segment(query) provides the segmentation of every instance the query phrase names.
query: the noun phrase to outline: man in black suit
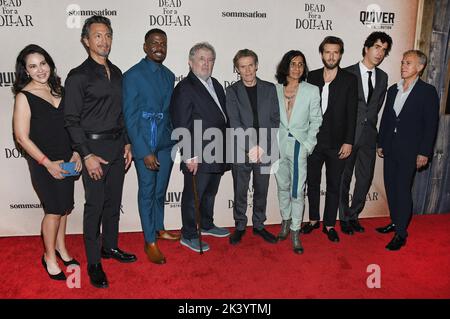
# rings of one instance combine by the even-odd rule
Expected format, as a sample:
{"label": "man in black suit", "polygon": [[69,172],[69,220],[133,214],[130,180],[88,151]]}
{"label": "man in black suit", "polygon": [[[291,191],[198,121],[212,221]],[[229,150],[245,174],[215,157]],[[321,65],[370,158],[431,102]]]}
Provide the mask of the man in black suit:
{"label": "man in black suit", "polygon": [[[237,141],[234,145],[234,155],[232,168],[234,192],[234,203],[233,216],[235,221],[236,229],[230,239],[230,244],[236,244],[240,242],[247,225],[247,199],[250,177],[253,171],[253,213],[252,217],[253,233],[261,237],[269,243],[277,243],[277,238],[265,229],[267,195],[269,186],[271,159],[276,157],[271,153],[277,151],[272,147],[272,143],[276,142],[276,134],[272,134],[272,129],[277,130],[280,122],[279,107],[276,89],[274,84],[260,79],[256,76],[258,65],[258,57],[254,51],[247,49],[242,49],[237,52],[233,60],[236,71],[240,74],[241,80],[228,87],[226,91],[226,107],[230,122],[230,127],[236,129]],[[246,138],[247,133],[250,138],[247,144]]]}
{"label": "man in black suit", "polygon": [[[118,248],[119,221],[123,186],[125,172],[132,160],[131,147],[129,139],[126,133],[124,119],[122,111],[122,74],[119,68],[112,64],[108,58],[112,43],[112,30],[110,20],[102,16],[92,16],[86,20],[82,30],[81,38],[90,56],[79,66],[70,71],[65,83],[65,125],[73,142],[74,146],[83,157],[84,165],[82,176],[85,193],[85,200],[83,220],[83,233],[88,265],[88,274],[92,285],[98,288],[108,288],[108,281],[101,264],[101,258],[112,258],[125,263],[137,261],[136,255],[125,252]],[[103,233],[100,237],[100,227]]]}
{"label": "man in black suit", "polygon": [[342,39],[332,36],[327,36],[320,45],[319,49],[324,67],[310,72],[308,78],[308,82],[319,87],[321,95],[321,104],[323,115],[323,121],[317,136],[317,144],[312,154],[307,159],[307,190],[309,205],[309,216],[310,222],[304,225],[300,231],[306,235],[320,226],[320,214],[319,210],[320,202],[320,190],[322,167],[325,162],[326,169],[326,189],[325,206],[323,218],[323,232],[327,234],[329,241],[339,242],[339,237],[334,227],[335,226],[339,201],[340,182],[346,159],[351,154],[354,141],[357,111],[357,80],[356,76],[338,67],[344,51],[344,45]]}
{"label": "man in black suit", "polygon": [[389,88],[380,126],[377,152],[379,156],[384,158],[384,180],[391,221],[389,225],[375,229],[381,233],[395,232],[395,235],[385,248],[389,250],[398,250],[406,244],[407,230],[412,214],[412,198],[411,189],[415,173],[419,169],[427,165],[433,153],[433,148],[439,121],[439,98],[434,86],[426,83],[420,79],[427,63],[427,56],[419,50],[409,50],[404,53],[401,63],[401,80]]}
{"label": "man in black suit", "polygon": [[[215,226],[213,222],[214,203],[221,177],[227,168],[225,160],[225,135],[228,121],[225,106],[225,94],[223,88],[215,78],[211,77],[216,56],[214,48],[206,42],[194,44],[189,53],[189,61],[190,71],[186,78],[179,82],[173,92],[171,103],[169,107],[174,130],[172,134],[172,139],[178,139],[181,156],[181,169],[184,175],[184,186],[181,203],[182,223],[182,232],[181,244],[197,252],[210,250],[208,244],[199,240],[196,225],[194,199],[194,186],[198,195],[200,213],[201,217],[201,234],[224,238],[230,234],[227,229]],[[203,136],[207,130],[212,133],[212,139]]]}
{"label": "man in black suit", "polygon": [[[383,105],[387,88],[388,78],[387,74],[378,67],[389,53],[392,46],[392,39],[387,33],[377,31],[370,34],[365,41],[362,52],[363,60],[344,69],[356,76],[358,80],[358,107],[355,136],[355,142],[351,154],[346,161],[345,168],[342,177],[340,193],[339,218],[342,232],[351,235],[355,232],[364,232],[364,228],[359,224],[358,217],[365,205],[366,197],[372,181],[375,166],[378,113]],[[349,193],[353,172],[355,170],[355,183],[351,206],[349,204]]]}

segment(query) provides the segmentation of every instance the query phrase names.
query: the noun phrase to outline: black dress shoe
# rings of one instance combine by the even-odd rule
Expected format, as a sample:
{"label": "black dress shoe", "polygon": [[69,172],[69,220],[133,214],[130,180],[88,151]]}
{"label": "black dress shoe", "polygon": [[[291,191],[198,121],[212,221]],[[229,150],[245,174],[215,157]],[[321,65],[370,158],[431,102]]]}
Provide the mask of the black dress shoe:
{"label": "black dress shoe", "polygon": [[394,251],[398,250],[403,246],[406,244],[406,238],[403,238],[396,234],[386,247],[387,250]]}
{"label": "black dress shoe", "polygon": [[87,271],[88,269],[88,274],[92,285],[97,288],[108,288],[108,282],[106,276],[102,268],[101,262],[97,264],[88,264]]}
{"label": "black dress shoe", "polygon": [[355,220],[351,220],[349,221],[350,225],[353,230],[353,231],[361,233],[365,232],[365,231],[364,227],[362,227],[357,219]]}
{"label": "black dress shoe", "polygon": [[342,221],[340,222],[341,230],[344,234],[350,235],[353,235],[354,233],[353,229],[350,223],[348,222]]}
{"label": "black dress shoe", "polygon": [[380,233],[386,234],[387,233],[394,232],[396,229],[395,225],[391,223],[392,224],[386,225],[388,226],[376,228],[376,231]]}
{"label": "black dress shoe", "polygon": [[125,263],[129,263],[134,262],[138,259],[137,258],[134,254],[130,254],[123,251],[118,248],[112,249],[104,249],[102,246],[101,253],[101,257],[105,259],[113,258],[120,262]]}
{"label": "black dress shoe", "polygon": [[49,273],[45,259],[44,255],[43,254],[41,261],[44,268],[51,279],[56,280],[66,280],[66,277],[63,271],[59,272],[59,273],[54,275]]}
{"label": "black dress shoe", "polygon": [[311,233],[314,229],[318,229],[320,226],[320,222],[318,221],[314,224],[310,223],[310,222],[303,225],[300,230],[300,233],[307,234]]}
{"label": "black dress shoe", "polygon": [[335,229],[334,228],[330,228],[328,231],[324,225],[323,229],[323,233],[327,234],[328,239],[333,242],[339,242],[339,237]]}
{"label": "black dress shoe", "polygon": [[78,265],[79,267],[80,263],[74,258],[70,259],[72,260],[67,261],[63,260],[63,259],[58,250],[55,250],[55,255],[62,261],[65,266],[74,265]]}
{"label": "black dress shoe", "polygon": [[263,228],[259,230],[255,228],[253,228],[253,234],[257,235],[261,237],[266,241],[270,243],[275,243],[277,242],[277,238],[272,234],[265,229],[266,228]]}
{"label": "black dress shoe", "polygon": [[234,245],[238,244],[241,240],[244,234],[245,234],[245,230],[238,230],[236,229],[233,234],[229,237],[229,240],[230,244]]}

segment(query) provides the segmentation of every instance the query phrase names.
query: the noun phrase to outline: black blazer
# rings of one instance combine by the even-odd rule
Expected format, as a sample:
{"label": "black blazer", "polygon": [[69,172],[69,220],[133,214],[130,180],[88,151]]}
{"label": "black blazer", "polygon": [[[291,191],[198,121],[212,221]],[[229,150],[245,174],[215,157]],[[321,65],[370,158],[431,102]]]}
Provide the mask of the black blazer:
{"label": "black blazer", "polygon": [[[338,67],[338,71],[336,76],[329,86],[329,90],[328,105],[325,114],[323,114],[323,121],[321,126],[317,135],[317,146],[338,149],[344,144],[354,144],[357,111],[358,95],[358,86],[356,76]],[[309,72],[307,80],[308,82],[319,87],[321,94],[324,85],[323,72],[323,68]]]}
{"label": "black blazer", "polygon": [[[385,99],[387,89],[388,77],[384,71],[376,67],[375,70],[375,78],[376,80],[373,93],[369,103],[366,102],[362,82],[360,67],[359,62],[355,64],[347,67],[343,69],[355,75],[358,80],[358,106],[356,126],[355,137],[355,145],[359,142],[366,144],[374,148],[376,147],[377,131],[378,113],[382,106]],[[360,140],[363,131],[365,132],[364,139]]]}
{"label": "black blazer", "polygon": [[[228,120],[223,115],[218,106],[206,88],[191,71],[186,78],[179,82],[174,89],[169,108],[175,134],[177,128],[186,128],[190,133],[192,138],[186,139],[180,135],[178,138],[182,161],[181,168],[184,172],[188,172],[184,160],[197,156],[200,162],[198,168],[198,172],[209,173],[222,173],[229,167],[225,164],[226,154],[226,129],[228,125]],[[222,85],[215,79],[211,77],[214,88],[223,112],[226,114],[225,99],[225,95]],[[214,128],[219,129],[222,135],[221,138],[214,137],[212,141],[203,137],[204,132],[210,128]],[[194,136],[194,120],[201,120],[201,132],[202,136]],[[212,162],[206,159],[203,152],[208,145],[206,154],[211,153],[216,157]]]}
{"label": "black blazer", "polygon": [[[273,156],[272,149],[276,150],[275,146],[276,138],[272,141],[272,129],[278,129],[280,124],[280,116],[278,99],[276,89],[274,84],[257,78],[257,112],[259,127],[267,129],[265,141],[259,141],[260,146],[265,150],[265,156]],[[250,100],[242,80],[241,80],[226,88],[226,106],[229,119],[230,127],[235,128],[241,128],[245,130],[253,127],[253,112]],[[234,146],[233,153],[233,163],[238,163],[240,153],[248,153],[249,149],[257,144],[257,137],[250,133],[248,142],[238,139],[232,145]],[[266,157],[264,163],[270,164]],[[263,133],[260,137],[264,137]]]}
{"label": "black blazer", "polygon": [[[384,156],[395,156],[406,161],[415,161],[418,155],[428,156],[429,160],[433,152],[433,148],[438,126],[439,118],[439,98],[434,86],[419,79],[410,93],[398,117],[393,108],[396,96],[398,91],[396,83],[389,88],[387,95],[386,102],[381,121],[379,132],[378,147],[383,149]],[[396,128],[397,132],[393,133]]]}

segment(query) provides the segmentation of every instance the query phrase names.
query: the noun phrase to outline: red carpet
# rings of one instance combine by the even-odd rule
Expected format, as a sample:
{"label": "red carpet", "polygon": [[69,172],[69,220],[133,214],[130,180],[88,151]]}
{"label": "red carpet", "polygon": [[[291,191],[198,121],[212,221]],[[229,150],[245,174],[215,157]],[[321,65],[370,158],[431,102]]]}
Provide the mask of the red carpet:
{"label": "red carpet", "polygon": [[[287,240],[275,245],[266,243],[260,238],[254,236],[249,227],[241,244],[235,247],[230,245],[227,238],[204,237],[212,249],[201,256],[176,243],[161,241],[160,246],[168,261],[166,265],[157,265],[147,262],[143,249],[143,233],[124,233],[120,235],[120,248],[136,253],[139,261],[131,264],[121,264],[113,260],[103,260],[103,267],[111,284],[109,289],[96,289],[91,286],[87,275],[84,248],[81,235],[69,235],[67,241],[70,251],[81,263],[81,288],[68,289],[64,282],[56,282],[49,279],[40,262],[42,246],[39,236],[0,238],[2,261],[0,265],[0,298],[156,298],[182,299],[201,298],[222,299],[261,298],[265,299],[335,298],[450,298],[450,214],[440,215],[415,216],[409,229],[410,235],[406,246],[397,252],[389,252],[384,247],[393,236],[375,233],[374,227],[383,226],[388,222],[388,218],[363,219],[361,223],[366,229],[366,233],[347,236],[339,232],[341,243],[331,243],[319,229],[302,237],[305,254],[296,256],[291,250],[291,241]],[[369,274],[366,267],[371,264],[378,264],[381,270],[381,288],[369,289],[365,283]],[[280,225],[273,225],[266,228],[275,233],[279,231]]]}

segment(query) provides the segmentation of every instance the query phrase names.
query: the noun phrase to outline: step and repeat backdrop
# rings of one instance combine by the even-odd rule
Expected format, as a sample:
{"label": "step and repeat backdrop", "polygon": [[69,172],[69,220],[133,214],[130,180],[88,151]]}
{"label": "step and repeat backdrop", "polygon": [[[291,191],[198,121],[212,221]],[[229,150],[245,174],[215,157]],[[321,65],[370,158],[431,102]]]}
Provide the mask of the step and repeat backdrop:
{"label": "step and repeat backdrop", "polygon": [[[108,0],[0,0],[0,42],[1,48],[0,71],[0,135],[1,139],[0,174],[0,236],[31,235],[39,234],[43,210],[31,184],[28,167],[23,152],[14,142],[12,131],[12,118],[14,99],[11,89],[15,78],[14,69],[15,60],[20,50],[28,44],[35,43],[45,48],[55,60],[58,73],[64,81],[69,71],[84,61],[87,55],[80,41],[81,28],[85,19],[95,13],[111,18],[114,36],[110,60],[125,72],[145,55],[142,48],[145,32],[154,27],[163,29],[168,34],[168,54],[165,63],[175,74],[177,83],[188,74],[188,51],[196,42],[209,41],[218,53],[213,74],[225,88],[239,79],[233,69],[232,58],[239,49],[246,48],[254,50],[259,56],[258,77],[275,83],[274,74],[278,63],[285,52],[292,49],[300,49],[306,56],[310,70],[323,66],[317,49],[321,41],[326,35],[333,35],[343,38],[345,45],[345,51],[340,66],[347,66],[361,60],[361,51],[365,39],[372,31],[379,30],[390,34],[394,42],[390,56],[386,58],[381,67],[389,74],[389,85],[399,80],[400,62],[404,51],[413,47],[417,16],[417,0],[340,1],[326,0],[282,0],[134,0],[130,1]],[[141,231],[137,203],[137,177],[133,166],[127,173],[124,186],[120,231]],[[175,163],[166,196],[165,223],[167,229],[181,229],[181,216],[180,207],[183,181],[178,164]],[[384,216],[388,215],[382,172],[382,162],[378,158],[373,182],[362,217]],[[232,215],[233,201],[232,175],[228,171],[222,179],[215,207],[215,223],[221,226],[235,226]],[[69,219],[68,233],[81,233],[84,201],[84,194],[81,180],[76,183],[75,208]],[[271,176],[267,212],[267,224],[280,223],[275,178]],[[248,192],[250,215],[253,189]],[[323,181],[322,186],[322,208],[324,203],[325,185]],[[308,220],[308,207],[306,203],[305,220]]]}

